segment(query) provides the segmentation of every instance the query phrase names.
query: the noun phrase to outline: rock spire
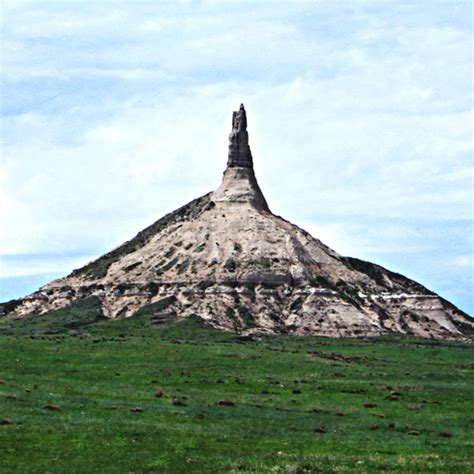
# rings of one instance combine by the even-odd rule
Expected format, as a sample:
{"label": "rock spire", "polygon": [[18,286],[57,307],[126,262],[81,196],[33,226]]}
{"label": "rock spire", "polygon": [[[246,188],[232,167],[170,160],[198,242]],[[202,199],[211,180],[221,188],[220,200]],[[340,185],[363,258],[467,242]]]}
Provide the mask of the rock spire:
{"label": "rock spire", "polygon": [[270,212],[267,203],[263,194],[259,187],[253,168],[253,161],[248,141],[247,123],[246,112],[242,103],[239,110],[233,112],[232,119],[232,130],[229,137],[229,148],[227,165],[221,185],[214,194],[213,198],[215,202],[236,204],[239,203],[250,204],[259,211]]}
{"label": "rock spire", "polygon": [[247,123],[246,112],[243,104],[241,104],[239,110],[233,112],[232,121],[232,130],[229,139],[229,148],[227,166],[230,167],[236,167],[253,168],[253,164],[251,152],[248,143]]}

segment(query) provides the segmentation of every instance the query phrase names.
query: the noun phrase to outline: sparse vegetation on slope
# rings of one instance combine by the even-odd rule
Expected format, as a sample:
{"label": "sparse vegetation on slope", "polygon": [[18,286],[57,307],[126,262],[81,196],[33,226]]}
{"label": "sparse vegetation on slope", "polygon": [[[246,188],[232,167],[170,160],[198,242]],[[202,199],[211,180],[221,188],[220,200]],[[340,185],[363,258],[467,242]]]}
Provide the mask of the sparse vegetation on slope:
{"label": "sparse vegetation on slope", "polygon": [[393,289],[386,277],[390,277],[390,281],[394,282],[406,291],[410,290],[419,294],[434,295],[434,293],[415,281],[395,272],[393,272],[376,264],[355,258],[351,257],[342,257],[342,260],[346,262],[349,266],[358,271],[367,275],[381,286],[385,287],[389,290]]}
{"label": "sparse vegetation on slope", "polygon": [[93,278],[101,278],[105,276],[110,265],[122,257],[139,249],[150,239],[155,235],[170,225],[182,221],[191,220],[205,210],[206,206],[210,205],[210,200],[211,192],[192,201],[186,205],[168,214],[140,232],[132,239],[128,241],[94,261],[79,269],[72,272],[70,276],[75,276],[85,274]]}

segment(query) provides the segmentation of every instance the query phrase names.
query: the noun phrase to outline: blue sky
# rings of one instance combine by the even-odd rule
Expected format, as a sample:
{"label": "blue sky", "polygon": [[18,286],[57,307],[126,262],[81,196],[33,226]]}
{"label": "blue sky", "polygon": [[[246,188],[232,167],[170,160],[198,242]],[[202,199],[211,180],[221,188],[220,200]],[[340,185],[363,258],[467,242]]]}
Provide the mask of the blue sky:
{"label": "blue sky", "polygon": [[259,181],[272,210],[304,228],[341,253],[373,261],[425,284],[469,313],[474,314],[473,225],[472,1],[305,1],[57,2],[15,0],[2,3],[2,158],[0,176],[1,221],[0,246],[1,259],[0,301],[21,296],[113,248],[164,214],[217,187],[225,165],[232,110],[244,101],[248,114],[250,140]]}

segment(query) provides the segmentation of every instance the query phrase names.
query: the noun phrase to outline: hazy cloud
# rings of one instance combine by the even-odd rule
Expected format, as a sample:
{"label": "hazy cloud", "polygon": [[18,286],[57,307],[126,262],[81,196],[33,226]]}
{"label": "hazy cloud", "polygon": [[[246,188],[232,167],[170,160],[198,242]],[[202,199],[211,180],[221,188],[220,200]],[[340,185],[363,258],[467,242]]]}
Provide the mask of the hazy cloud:
{"label": "hazy cloud", "polygon": [[[371,259],[419,280],[467,310],[473,309],[469,293],[474,289],[469,257],[472,253],[473,176],[472,163],[472,7],[471,2],[326,2],[159,2],[6,2],[3,6],[3,154],[0,174],[3,230],[0,236],[3,278],[47,275],[68,270],[122,242],[167,212],[218,186],[224,168],[231,113],[243,100],[249,113],[250,139],[259,180],[273,211],[306,228],[341,253]],[[31,290],[32,278],[28,284],[2,285],[5,299]]]}

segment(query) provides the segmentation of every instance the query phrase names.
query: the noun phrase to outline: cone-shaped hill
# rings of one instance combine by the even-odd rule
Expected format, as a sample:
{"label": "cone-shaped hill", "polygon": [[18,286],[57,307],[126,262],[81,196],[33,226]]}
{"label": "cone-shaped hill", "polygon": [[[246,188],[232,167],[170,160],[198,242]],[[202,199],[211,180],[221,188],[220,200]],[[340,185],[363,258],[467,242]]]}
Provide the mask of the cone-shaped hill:
{"label": "cone-shaped hill", "polygon": [[242,106],[233,115],[227,166],[220,187],[215,191],[199,198],[165,216],[122,245],[64,278],[51,282],[27,297],[0,305],[5,318],[31,317],[58,309],[92,296],[99,300],[104,317],[113,318],[132,317],[145,311],[154,314],[157,320],[173,320],[195,315],[217,328],[247,333],[258,332],[332,336],[372,336],[395,332],[435,338],[462,338],[474,332],[474,321],[448,302],[416,282],[371,263],[340,255],[298,227],[271,213],[255,177],[251,152],[248,143],[246,111]]}

